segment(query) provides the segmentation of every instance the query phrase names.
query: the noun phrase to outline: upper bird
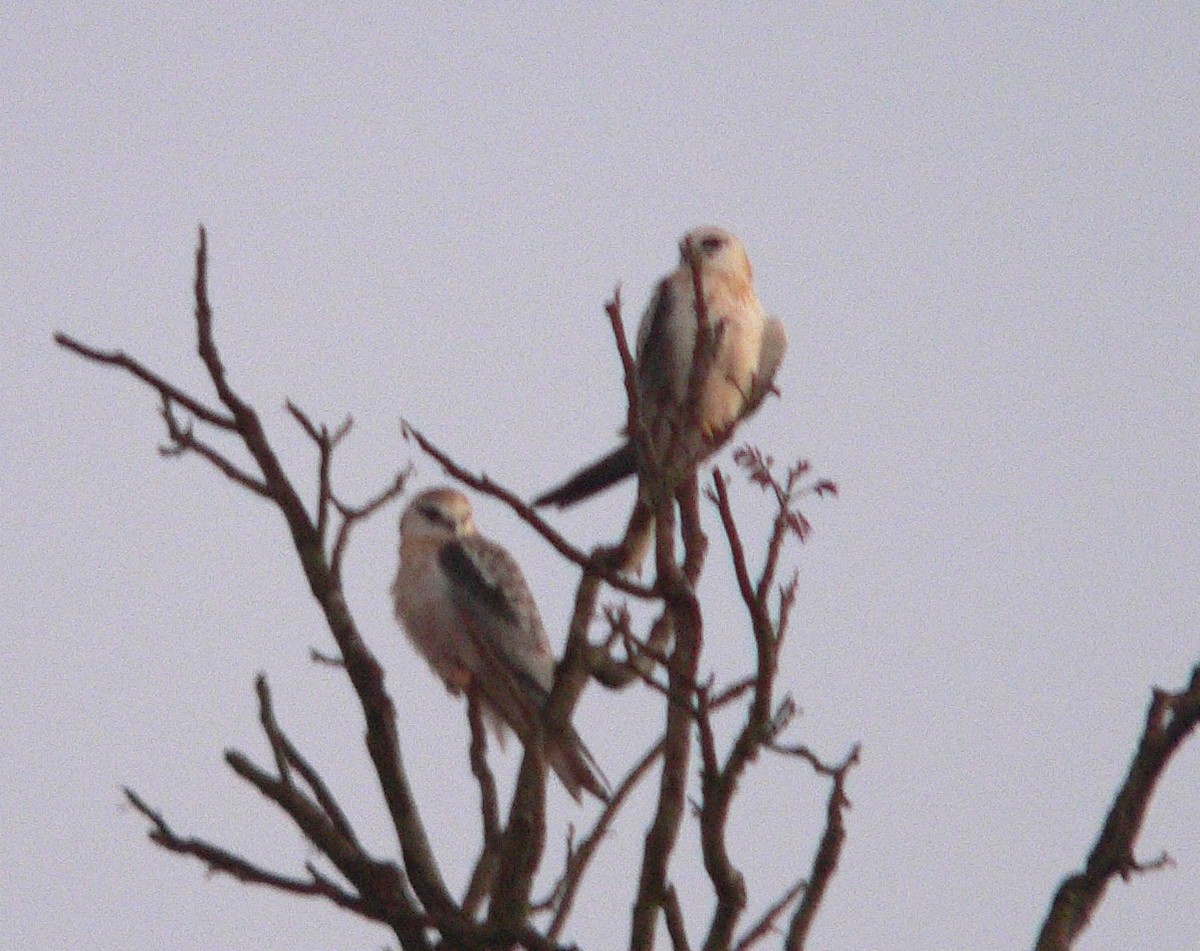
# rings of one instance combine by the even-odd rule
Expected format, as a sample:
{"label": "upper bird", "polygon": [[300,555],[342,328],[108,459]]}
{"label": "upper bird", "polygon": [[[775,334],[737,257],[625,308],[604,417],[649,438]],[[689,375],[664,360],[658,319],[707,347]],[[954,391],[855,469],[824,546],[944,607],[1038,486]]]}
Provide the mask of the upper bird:
{"label": "upper bird", "polygon": [[[538,723],[553,683],[555,663],[536,604],[516,560],[502,547],[478,534],[468,498],[452,488],[435,488],[419,494],[407,507],[400,520],[400,564],[392,589],[396,616],[414,645],[453,694],[476,689],[499,739],[506,724],[525,742]],[[604,800],[609,794],[603,775],[575,730],[568,726],[563,737],[547,736],[546,760],[577,802],[582,788]]]}
{"label": "upper bird", "polygon": [[[680,243],[680,262],[674,271],[661,280],[639,323],[636,351],[636,390],[640,422],[651,450],[669,479],[681,476],[728,441],[738,423],[755,410],[770,391],[787,346],[787,333],[781,321],[766,315],[754,292],[752,268],[740,239],[719,227],[701,227],[688,232]],[[646,468],[630,438],[615,450],[533,501],[535,505],[570,506]],[[693,278],[693,264],[699,268],[704,303],[715,346],[705,377],[699,382],[695,404],[689,406],[689,383],[692,373],[698,320]]]}

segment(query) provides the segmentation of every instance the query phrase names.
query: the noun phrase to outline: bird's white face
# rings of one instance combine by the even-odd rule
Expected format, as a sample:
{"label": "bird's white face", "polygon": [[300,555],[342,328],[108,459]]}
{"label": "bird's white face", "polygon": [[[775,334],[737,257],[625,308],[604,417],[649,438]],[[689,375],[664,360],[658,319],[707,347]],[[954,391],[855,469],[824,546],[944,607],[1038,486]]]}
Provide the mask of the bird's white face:
{"label": "bird's white face", "polygon": [[460,492],[446,487],[426,491],[415,497],[403,514],[400,524],[401,536],[410,538],[421,537],[446,537],[471,535],[476,532],[469,500]]}
{"label": "bird's white face", "polygon": [[750,279],[751,267],[741,241],[733,233],[721,228],[708,226],[694,229],[686,234],[680,243],[681,263],[687,265],[697,256],[703,269],[712,272],[725,272]]}

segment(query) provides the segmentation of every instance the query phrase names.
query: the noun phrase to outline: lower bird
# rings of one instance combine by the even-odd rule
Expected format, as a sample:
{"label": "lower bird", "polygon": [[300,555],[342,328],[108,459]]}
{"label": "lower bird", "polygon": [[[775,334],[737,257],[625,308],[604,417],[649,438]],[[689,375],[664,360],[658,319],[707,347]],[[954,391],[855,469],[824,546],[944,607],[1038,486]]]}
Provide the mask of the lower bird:
{"label": "lower bird", "polygon": [[[396,616],[414,645],[452,694],[475,690],[499,738],[507,726],[525,742],[538,729],[554,678],[555,663],[536,603],[516,561],[504,548],[478,534],[467,496],[445,486],[420,493],[408,506],[400,520],[400,564],[392,589]],[[546,734],[546,760],[577,802],[583,789],[605,801],[610,793],[601,770],[575,730],[568,725],[561,735]]]}

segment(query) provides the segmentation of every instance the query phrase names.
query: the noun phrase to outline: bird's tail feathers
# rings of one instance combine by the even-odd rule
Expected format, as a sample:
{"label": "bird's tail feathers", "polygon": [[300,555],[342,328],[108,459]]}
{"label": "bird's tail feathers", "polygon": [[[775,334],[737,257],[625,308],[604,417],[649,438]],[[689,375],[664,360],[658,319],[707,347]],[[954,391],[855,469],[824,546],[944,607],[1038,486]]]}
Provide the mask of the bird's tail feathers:
{"label": "bird's tail feathers", "polygon": [[576,731],[568,725],[566,735],[560,740],[551,741],[547,750],[547,759],[550,766],[558,776],[567,790],[577,802],[581,801],[581,791],[585,790],[604,802],[608,802],[611,796],[609,784],[598,764]]}
{"label": "bird's tail feathers", "polygon": [[612,452],[576,473],[561,485],[545,493],[534,500],[534,506],[554,505],[559,508],[568,507],[621,481],[636,472],[636,455],[632,442],[627,442]]}

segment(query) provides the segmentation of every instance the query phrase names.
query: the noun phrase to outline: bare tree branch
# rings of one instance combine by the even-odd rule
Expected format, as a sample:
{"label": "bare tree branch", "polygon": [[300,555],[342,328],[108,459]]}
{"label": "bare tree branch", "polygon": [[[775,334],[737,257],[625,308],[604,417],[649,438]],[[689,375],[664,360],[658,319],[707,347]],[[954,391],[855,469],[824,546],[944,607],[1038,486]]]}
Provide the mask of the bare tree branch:
{"label": "bare tree branch", "polygon": [[765,911],[760,920],[747,931],[734,945],[734,951],[747,951],[770,933],[776,930],[776,922],[791,904],[797,899],[807,886],[807,882],[802,879],[796,883]]}
{"label": "bare tree branch", "polygon": [[545,840],[545,795],[547,765],[545,754],[545,733],[537,723],[527,736],[523,737],[524,753],[513,798],[505,828],[501,836],[500,859],[488,911],[488,925],[494,930],[502,932],[515,931],[523,926],[529,910],[534,877],[542,856]]}
{"label": "bare tree branch", "polygon": [[349,542],[351,531],[356,524],[369,518],[404,492],[407,482],[414,470],[411,462],[406,468],[397,473],[391,484],[361,506],[353,507],[346,505],[331,493],[330,500],[341,516],[342,521],[337,532],[330,559],[330,569],[335,579],[340,583],[343,560]]}
{"label": "bare tree branch", "polygon": [[676,500],[679,506],[681,531],[685,549],[685,556],[682,568],[683,574],[691,585],[695,586],[701,574],[708,547],[708,540],[703,530],[700,517],[698,479],[694,470],[676,491]]}
{"label": "bare tree branch", "polygon": [[625,333],[621,310],[620,285],[614,289],[613,297],[605,304],[605,311],[610,323],[622,368],[623,381],[627,400],[627,421],[626,428],[628,436],[635,446],[644,446],[645,436],[640,415],[636,364]]}
{"label": "bare tree branch", "polygon": [[195,435],[191,425],[181,425],[175,418],[172,401],[163,396],[161,412],[172,444],[159,447],[159,453],[165,457],[175,457],[190,451],[202,457],[232,481],[263,497],[270,497],[269,489],[263,482],[243,470],[222,454]]}
{"label": "bare tree branch", "polygon": [[1196,665],[1186,688],[1176,694],[1155,688],[1147,713],[1145,727],[1125,780],[1117,793],[1102,830],[1083,870],[1064,879],[1054,897],[1036,944],[1036,951],[1067,951],[1088,925],[1110,882],[1116,875],[1126,880],[1135,872],[1160,868],[1169,863],[1167,855],[1143,865],[1134,858],[1134,847],[1157,784],[1174,754],[1200,721],[1200,665]]}
{"label": "bare tree branch", "polygon": [[[330,436],[327,427],[323,425],[318,428],[294,402],[288,400],[285,404],[287,409],[317,446],[319,454],[318,471],[317,533],[322,542],[325,538],[332,493],[330,484],[331,461],[334,441]],[[348,431],[353,422],[348,416],[341,428],[342,432]]]}
{"label": "bare tree branch", "polygon": [[[686,796],[693,704],[668,701],[667,706],[664,754],[657,808],[644,844],[642,867],[632,918],[630,943],[631,951],[648,951],[653,945],[657,916],[667,898],[667,871],[671,854],[677,842]],[[674,559],[674,511],[669,502],[659,506],[656,512],[655,537],[657,581],[673,623],[675,640],[668,672],[672,695],[686,699],[694,688],[702,638],[702,616],[693,588]]]}
{"label": "bare tree branch", "polygon": [[[367,745],[397,833],[405,863],[415,891],[441,930],[450,935],[470,936],[478,933],[465,919],[446,888],[421,821],[401,763],[394,707],[384,687],[382,667],[365,645],[350,614],[339,581],[329,568],[320,536],[267,439],[257,414],[231,387],[213,339],[212,313],[207,294],[207,248],[205,231],[200,228],[195,282],[197,350],[228,416],[211,410],[122,355],[93,350],[60,334],[56,338],[60,344],[89,359],[121,367],[214,426],[235,430],[261,472],[262,481],[285,519],[311,591],[321,607],[361,703],[367,725]],[[404,907],[403,917],[415,921],[420,915],[415,907]],[[409,899],[399,890],[395,899],[403,904]],[[412,936],[400,935],[407,945]],[[254,773],[247,767],[246,779]]]}
{"label": "bare tree branch", "polygon": [[700,817],[702,849],[706,868],[718,899],[705,945],[706,951],[728,949],[733,941],[734,930],[748,900],[744,877],[731,861],[726,838],[729,811],[746,767],[757,755],[760,746],[774,738],[781,728],[772,715],[774,686],[778,665],[779,639],[771,621],[767,600],[785,531],[788,498],[779,492],[780,515],[776,518],[762,577],[756,585],[751,580],[744,549],[732,510],[724,474],[715,468],[709,498],[716,504],[730,550],[736,580],[750,620],[756,648],[756,666],[745,720],[723,765],[718,763],[709,717],[708,697],[702,694],[699,719],[703,761]]}
{"label": "bare tree branch", "polygon": [[571,856],[562,879],[554,890],[559,894],[553,920],[547,932],[547,938],[557,940],[571,912],[576,895],[588,868],[611,824],[631,793],[662,753],[663,745],[661,741],[647,751],[618,785],[613,795],[602,811],[593,829],[579,844]]}
{"label": "bare tree branch", "polygon": [[664,898],[663,905],[665,920],[674,951],[690,951],[690,946],[687,936],[686,927],[677,893],[673,885],[667,887]]}
{"label": "bare tree branch", "polygon": [[291,784],[291,771],[286,740],[275,718],[269,687],[265,676],[260,673],[255,680],[256,691],[259,701],[260,721],[271,747],[279,777],[284,783]]}
{"label": "bare tree branch", "polygon": [[[644,639],[638,638],[631,629],[628,610],[623,608],[619,610],[605,609],[610,626],[610,635],[604,644],[596,644],[589,647],[588,664],[592,675],[598,682],[611,689],[619,690],[638,680],[660,692],[666,693],[668,689],[653,678],[652,674],[656,666],[666,667],[668,662],[668,650],[672,632],[671,614],[663,613],[655,621],[648,636]],[[620,659],[609,653],[617,642],[624,648],[625,656]]]}
{"label": "bare tree branch", "polygon": [[163,848],[179,854],[190,855],[203,861],[211,872],[226,874],[242,882],[263,885],[293,894],[323,897],[344,908],[364,917],[390,924],[383,910],[340,888],[327,879],[321,877],[310,867],[311,880],[306,881],[266,870],[233,853],[199,839],[177,836],[159,812],[150,808],[132,789],[125,787],[123,791],[131,805],[151,822],[153,827],[149,834],[150,839]]}
{"label": "bare tree branch", "polygon": [[[569,543],[517,496],[484,475],[471,474],[406,423],[403,431],[458,481],[503,502],[565,558],[582,569],[564,650],[543,715],[523,739],[525,752],[504,824],[494,778],[487,762],[484,722],[478,697],[469,696],[470,762],[480,790],[483,847],[461,904],[450,897],[423,826],[401,760],[395,710],[378,661],[364,643],[346,604],[340,572],[352,528],[403,492],[407,471],[359,508],[340,502],[332,485],[333,452],[353,424],[349,417],[332,432],[288,400],[287,411],[317,448],[315,507],[307,509],[268,440],[258,414],[233,388],[215,342],[207,285],[207,237],[201,228],[196,256],[195,307],[198,352],[220,404],[209,408],[119,351],[101,352],[59,333],[57,343],[89,360],[122,368],[159,393],[172,456],[194,451],[236,484],[272,501],[283,515],[308,583],[338,647],[336,656],[313,655],[347,672],[363,709],[367,745],[398,840],[403,866],[368,855],[325,781],[278,726],[265,677],[256,680],[260,719],[273,756],[275,776],[234,750],[225,754],[230,767],[282,810],[349,883],[347,888],[308,865],[308,879],[278,875],[204,841],[179,838],[130,791],[129,801],[152,822],[151,838],[168,849],[197,856],[219,871],[288,891],[319,896],[392,927],[406,951],[430,951],[433,930],[441,946],[478,951],[516,947],[555,951],[587,870],[630,792],[662,757],[655,811],[645,838],[630,928],[630,948],[650,951],[661,914],[675,951],[690,951],[683,910],[668,873],[687,806],[692,725],[699,732],[701,791],[697,801],[703,859],[717,899],[705,951],[729,951],[747,899],[745,882],[731,860],[726,843],[728,814],[742,776],[763,746],[805,760],[833,780],[826,827],[808,879],[777,900],[735,944],[744,951],[767,935],[800,895],[784,945],[799,950],[834,870],[844,836],[845,776],[858,754],[829,767],[803,746],[777,743],[797,709],[788,695],[778,702],[774,694],[779,652],[796,594],[796,580],[778,587],[777,617],[772,621],[770,601],[786,537],[804,538],[811,527],[793,502],[802,495],[837,491],[831,482],[808,482],[808,463],[797,463],[779,480],[770,457],[746,446],[734,458],[778,503],[760,577],[752,582],[723,474],[717,469],[709,496],[717,506],[757,648],[754,671],[716,691],[713,676],[698,678],[704,627],[696,589],[709,550],[701,519],[696,461],[727,441],[733,429],[714,433],[700,427],[700,398],[727,329],[709,319],[698,254],[689,254],[697,327],[684,404],[678,419],[651,434],[639,412],[637,368],[623,327],[619,286],[605,307],[618,348],[628,403],[627,430],[638,457],[639,497],[621,545],[586,554]],[[569,835],[565,866],[544,908],[535,908],[530,897],[545,840],[546,744],[561,742],[583,690],[592,677],[617,690],[639,680],[665,696],[663,737],[625,776],[579,845]],[[609,612],[609,635],[597,644],[588,639],[602,582],[632,597],[662,602],[645,640],[634,636],[627,609]],[[193,432],[196,420],[237,435],[254,464],[247,470]],[[746,718],[723,762],[714,737],[713,713],[744,702]],[[656,583],[645,586],[617,570],[647,549],[653,534]],[[547,935],[528,924],[533,909],[552,912]],[[771,387],[757,387],[746,399],[762,400]],[[682,540],[682,558],[676,558],[676,527]],[[487,900],[487,922],[476,920]]]}
{"label": "bare tree branch", "polygon": [[405,421],[402,428],[406,436],[415,440],[423,451],[440,463],[447,473],[460,482],[480,492],[502,501],[518,516],[565,558],[585,570],[597,574],[614,588],[638,598],[652,599],[658,596],[655,590],[630,580],[601,559],[586,554],[573,546],[535,511],[514,493],[495,482],[485,474],[477,476],[456,463],[419,431]]}
{"label": "bare tree branch", "polygon": [[235,421],[230,417],[211,408],[173,385],[121,351],[105,351],[88,346],[67,334],[59,332],[53,338],[57,344],[89,360],[123,369],[155,390],[165,399],[181,405],[196,417],[218,428],[230,431],[236,430]]}
{"label": "bare tree branch", "polygon": [[843,814],[849,805],[844,789],[847,772],[858,762],[860,749],[856,744],[844,761],[832,771],[833,785],[828,799],[826,825],[801,902],[791,920],[784,944],[785,951],[803,951],[812,924],[840,859],[841,849],[846,835]]}
{"label": "bare tree branch", "polygon": [[482,844],[481,853],[471,877],[462,904],[464,914],[473,918],[492,889],[499,860],[500,837],[499,802],[494,776],[487,761],[487,740],[481,698],[476,690],[470,689],[467,694],[468,704],[468,719],[471,736],[469,756],[472,771],[480,788],[480,805],[482,824]]}
{"label": "bare tree branch", "polygon": [[256,678],[256,690],[260,704],[260,719],[272,747],[281,779],[290,783],[290,769],[294,768],[309,787],[322,811],[339,834],[351,844],[358,847],[358,840],[346,815],[319,774],[293,744],[277,724],[274,714],[269,687],[265,676],[261,674]]}

